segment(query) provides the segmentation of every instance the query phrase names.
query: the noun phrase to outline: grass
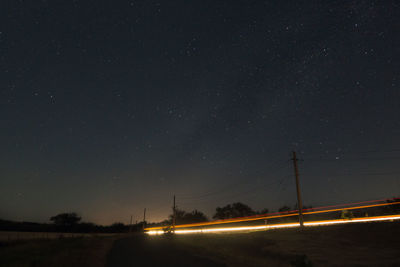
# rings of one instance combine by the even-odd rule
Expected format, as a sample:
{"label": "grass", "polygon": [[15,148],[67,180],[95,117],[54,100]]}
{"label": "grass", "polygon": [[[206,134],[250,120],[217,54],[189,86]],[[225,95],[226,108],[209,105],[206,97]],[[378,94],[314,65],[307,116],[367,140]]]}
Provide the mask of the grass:
{"label": "grass", "polygon": [[59,267],[74,266],[82,266],[95,267],[104,266],[106,261],[106,256],[113,243],[115,238],[111,237],[94,237],[90,238],[65,238],[50,240],[40,240],[40,239],[24,241],[6,242],[0,243],[0,266],[19,267],[26,267],[55,266]]}

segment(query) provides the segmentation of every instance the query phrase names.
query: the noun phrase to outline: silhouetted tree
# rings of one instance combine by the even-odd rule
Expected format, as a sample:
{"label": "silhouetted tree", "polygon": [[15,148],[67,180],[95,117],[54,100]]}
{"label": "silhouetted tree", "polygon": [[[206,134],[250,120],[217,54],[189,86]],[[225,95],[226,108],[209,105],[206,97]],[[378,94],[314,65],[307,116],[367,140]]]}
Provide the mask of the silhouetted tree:
{"label": "silhouetted tree", "polygon": [[[186,212],[184,210],[176,209],[175,212],[176,217],[176,221],[174,221],[178,224],[179,223],[185,223],[184,221],[185,215],[186,217]],[[172,213],[169,217],[171,222],[172,222],[173,218],[173,214]]]}
{"label": "silhouetted tree", "polygon": [[[195,210],[189,213],[183,210],[178,209],[177,208],[175,212],[176,214],[176,223],[178,224],[191,223],[208,221],[208,218],[201,212],[197,210]],[[164,222],[171,224],[173,218],[173,214],[172,214],[170,215],[169,216],[169,220]]]}
{"label": "silhouetted tree", "polygon": [[205,214],[197,210],[195,210],[190,213],[186,213],[185,217],[184,217],[186,221],[191,222],[189,223],[202,222],[208,221],[208,219],[205,215]]}
{"label": "silhouetted tree", "polygon": [[88,222],[82,222],[84,223],[79,223],[79,232],[93,232],[97,230],[100,227],[96,225],[96,224]]}
{"label": "silhouetted tree", "polygon": [[52,217],[49,219],[55,224],[59,226],[71,226],[75,225],[79,223],[81,219],[76,213],[63,213]]}
{"label": "silhouetted tree", "polygon": [[113,232],[124,232],[128,230],[129,226],[125,226],[124,224],[120,222],[115,222],[117,223],[113,223],[110,227],[110,230]]}
{"label": "silhouetted tree", "polygon": [[[63,231],[67,232],[88,233],[114,233],[127,232],[130,227],[121,223],[116,223],[112,225],[108,226],[97,225],[93,223],[87,222],[79,222],[81,218],[75,214],[71,215],[59,214],[59,215],[52,217],[53,224],[44,223],[24,222],[17,222],[2,220],[0,218],[0,231],[21,231],[44,232],[58,232]],[[134,224],[132,227],[132,231],[140,232],[143,228],[141,224]]]}
{"label": "silhouetted tree", "polygon": [[215,219],[224,219],[240,217],[251,216],[256,214],[250,207],[242,203],[238,202],[235,203],[227,205],[221,208],[222,207],[216,207],[216,212],[213,217]]}

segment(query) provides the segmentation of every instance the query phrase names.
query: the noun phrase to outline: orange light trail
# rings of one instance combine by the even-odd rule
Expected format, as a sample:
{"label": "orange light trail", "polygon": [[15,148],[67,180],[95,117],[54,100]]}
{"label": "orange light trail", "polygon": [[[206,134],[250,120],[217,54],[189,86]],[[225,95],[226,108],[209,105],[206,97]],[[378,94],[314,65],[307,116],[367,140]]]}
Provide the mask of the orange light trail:
{"label": "orange light trail", "polygon": [[[198,227],[203,226],[233,223],[251,221],[279,218],[294,216],[298,215],[297,211],[296,213],[284,214],[275,215],[269,216],[271,215],[263,216],[261,215],[237,218],[207,222],[187,224],[177,225],[174,227],[177,228]],[[346,210],[350,210],[376,207],[400,204],[400,202],[389,202],[391,203],[386,203],[366,205],[362,206],[350,207],[346,207],[326,210],[312,211],[303,212],[303,215],[312,214],[326,213],[330,212]],[[153,227],[145,228],[146,231],[157,230],[161,230],[167,226],[159,226],[157,227]],[[358,202],[361,203],[367,203],[365,202]],[[318,207],[314,209],[319,209]]]}
{"label": "orange light trail", "polygon": [[[220,228],[198,229],[185,229],[175,230],[175,234],[184,234],[207,233],[218,233],[229,232],[252,231],[256,231],[276,229],[285,228],[289,228],[300,227],[299,223],[288,223],[284,224],[265,225],[253,226],[231,227]],[[385,221],[389,221],[400,220],[400,214],[395,215],[377,216],[364,218],[344,219],[336,219],[332,220],[316,221],[304,222],[304,226],[307,227],[323,226],[339,224],[355,223],[368,222]],[[147,232],[147,234],[152,235],[160,235],[165,233],[161,230],[152,230]]]}
{"label": "orange light trail", "polygon": [[[302,209],[304,210],[302,211],[312,210],[316,210],[328,208],[333,208],[345,206],[357,205],[369,203],[380,202],[388,201],[389,200],[394,200],[392,199],[381,199],[379,200],[373,200],[357,202],[342,204],[330,205],[313,208]],[[299,210],[294,210],[297,211]]]}

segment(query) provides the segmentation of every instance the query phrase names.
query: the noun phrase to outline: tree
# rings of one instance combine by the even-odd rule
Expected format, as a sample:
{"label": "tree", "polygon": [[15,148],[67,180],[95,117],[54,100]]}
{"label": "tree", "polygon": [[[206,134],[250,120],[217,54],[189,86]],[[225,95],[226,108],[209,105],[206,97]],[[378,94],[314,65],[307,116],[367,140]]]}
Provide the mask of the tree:
{"label": "tree", "polygon": [[229,204],[221,208],[219,207],[216,208],[216,212],[213,217],[215,219],[224,219],[240,217],[251,216],[256,214],[250,207],[242,203],[238,202],[231,204]]}
{"label": "tree", "polygon": [[129,227],[120,222],[115,222],[117,223],[113,223],[110,227],[110,230],[113,232],[124,232],[128,231],[128,229]]}
{"label": "tree", "polygon": [[[189,213],[183,210],[177,209],[175,210],[176,218],[176,224],[181,224],[192,223],[208,221],[208,219],[205,215],[205,214],[200,211],[196,210],[193,211]],[[171,223],[173,219],[173,214],[169,215],[169,223]]]}
{"label": "tree", "polygon": [[208,219],[205,215],[205,214],[197,210],[195,210],[190,213],[186,213],[185,217],[185,221],[192,223],[199,222],[203,222],[208,221]]}
{"label": "tree", "polygon": [[[182,223],[183,220],[186,213],[184,210],[181,210],[177,208],[175,210],[175,217],[176,215],[175,223]],[[169,224],[172,224],[174,216],[173,212],[172,214],[170,214],[168,218],[169,218],[168,220]]]}
{"label": "tree", "polygon": [[50,219],[55,225],[62,226],[71,226],[75,225],[79,223],[81,219],[76,213],[63,213],[52,217]]}

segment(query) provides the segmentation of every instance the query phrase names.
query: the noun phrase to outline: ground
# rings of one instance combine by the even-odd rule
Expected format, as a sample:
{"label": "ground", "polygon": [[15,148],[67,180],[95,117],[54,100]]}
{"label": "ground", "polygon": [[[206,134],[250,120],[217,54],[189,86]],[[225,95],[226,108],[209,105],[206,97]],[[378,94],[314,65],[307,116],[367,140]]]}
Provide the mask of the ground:
{"label": "ground", "polygon": [[50,266],[65,267],[76,266],[101,267],[105,264],[107,254],[110,250],[116,237],[99,236],[101,237],[66,237],[55,239],[42,239],[20,240],[8,242],[0,242],[0,267],[39,267]]}
{"label": "ground", "polygon": [[259,232],[234,234],[204,234],[165,236],[149,236],[140,234],[111,237],[74,238],[54,240],[39,240],[9,244],[4,243],[0,250],[0,266],[116,266],[264,266],[400,266],[400,243],[397,239],[400,235],[400,222],[390,223],[366,223],[308,228],[301,231],[297,229],[284,229]]}
{"label": "ground", "polygon": [[235,234],[184,235],[176,237],[175,242],[191,249],[200,255],[206,255],[232,266],[400,266],[400,243],[397,239],[400,235],[400,223],[395,222],[391,223],[366,223],[308,228],[301,231],[297,229],[284,229],[251,233]]}
{"label": "ground", "polygon": [[176,267],[191,266],[205,266],[210,267],[227,266],[220,262],[210,259],[208,255],[201,256],[196,253],[196,251],[188,249],[185,244],[177,243],[174,238],[170,237],[153,238],[149,236],[140,235],[129,238],[120,239],[116,241],[108,256],[107,266],[172,266]]}

